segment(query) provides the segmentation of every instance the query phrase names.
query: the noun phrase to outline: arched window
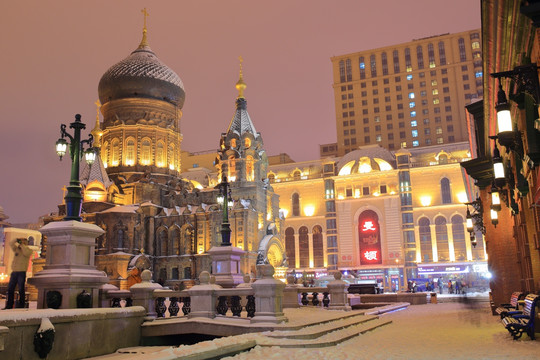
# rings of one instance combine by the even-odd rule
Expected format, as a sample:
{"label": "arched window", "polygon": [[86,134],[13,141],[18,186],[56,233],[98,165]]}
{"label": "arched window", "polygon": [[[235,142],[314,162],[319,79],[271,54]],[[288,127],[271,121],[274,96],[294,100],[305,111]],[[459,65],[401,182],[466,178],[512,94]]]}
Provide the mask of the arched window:
{"label": "arched window", "polygon": [[158,256],[167,256],[168,254],[168,239],[166,230],[162,230],[158,235],[158,239],[159,243],[158,244],[159,248],[158,250],[159,252]]}
{"label": "arched window", "polygon": [[135,164],[135,143],[134,139],[130,138],[127,140],[126,147],[126,151],[125,164],[129,166],[131,166]]}
{"label": "arched window", "polygon": [[102,147],[101,150],[100,155],[105,167],[107,167],[109,164],[109,155],[110,151],[109,146],[109,142],[105,142]]}
{"label": "arched window", "polygon": [[118,166],[120,161],[120,143],[118,139],[114,139],[112,143],[112,154],[111,165],[114,166]]}
{"label": "arched window", "polygon": [[274,183],[275,181],[275,175],[273,174],[268,174],[268,179],[270,183]]}
{"label": "arched window", "polygon": [[236,148],[237,146],[237,140],[234,138],[233,137],[230,141],[230,147],[232,148]]}
{"label": "arched window", "polygon": [[246,137],[244,140],[244,147],[247,149],[251,147],[251,139]]}
{"label": "arched window", "polygon": [[441,190],[442,203],[444,204],[448,204],[452,203],[451,193],[450,188],[450,182],[448,178],[442,178],[440,182]]}
{"label": "arched window", "polygon": [[298,170],[297,170],[293,172],[293,179],[296,180],[300,180],[301,178],[301,172]]}
{"label": "arched window", "polygon": [[[253,165],[254,161],[252,156],[248,155],[246,158],[246,180],[249,181],[253,181],[254,179],[254,169]],[[248,140],[247,138],[246,141]]]}
{"label": "arched window", "polygon": [[433,262],[433,257],[431,233],[430,222],[428,218],[423,217],[419,220],[418,224],[419,228],[420,245],[421,261],[424,262]]}
{"label": "arched window", "polygon": [[459,215],[455,215],[451,218],[452,224],[452,232],[454,248],[455,260],[466,260],[466,252],[465,233],[464,228],[463,217]]}
{"label": "arched window", "polygon": [[150,165],[151,163],[151,144],[149,139],[145,139],[142,141],[141,152],[141,163],[144,165]]}
{"label": "arched window", "polygon": [[339,64],[340,82],[342,83],[346,81],[345,70],[345,65],[343,60],[342,59],[339,63]]}
{"label": "arched window", "polygon": [[352,68],[351,61],[352,60],[348,59],[346,61],[346,69],[347,81],[352,81]]}
{"label": "arched window", "polygon": [[381,54],[381,59],[383,75],[388,75],[388,63],[386,51]]}
{"label": "arched window", "polygon": [[299,253],[300,267],[303,268],[308,268],[309,266],[309,241],[308,228],[304,226],[302,226],[299,230]]}
{"label": "arched window", "polygon": [[373,54],[371,55],[370,56],[370,61],[371,77],[377,77],[376,57],[374,54]]}
{"label": "arched window", "polygon": [[363,56],[361,57],[359,57],[359,63],[360,79],[364,79],[366,78],[365,67],[365,60]]}
{"label": "arched window", "polygon": [[173,249],[173,255],[181,255],[180,246],[180,232],[178,228],[176,227],[172,229],[170,235],[171,240]]}
{"label": "arched window", "polygon": [[439,52],[440,65],[446,65],[446,59],[444,42],[440,41],[438,44]]}
{"label": "arched window", "polygon": [[418,45],[416,50],[417,52],[417,60],[418,68],[423,70],[424,66],[423,51],[422,46]]}
{"label": "arched window", "polygon": [[176,168],[177,158],[174,144],[170,144],[169,147],[169,167],[172,171],[173,170]]}
{"label": "arched window", "polygon": [[440,216],[435,219],[435,229],[437,245],[438,259],[440,261],[449,261],[449,253],[448,238],[447,227],[446,222],[447,224],[445,217]]}
{"label": "arched window", "polygon": [[292,196],[292,215],[295,216],[300,216],[300,210],[299,195],[298,193],[294,193]]}
{"label": "arched window", "polygon": [[366,210],[361,213],[358,219],[359,250],[359,252],[361,265],[382,264],[382,257],[380,233],[380,226],[377,213],[371,210]]}
{"label": "arched window", "polygon": [[166,162],[165,157],[165,151],[163,142],[159,141],[156,147],[156,165],[159,167],[164,167]]}
{"label": "arched window", "polygon": [[318,225],[313,227],[312,233],[313,239],[313,259],[315,268],[320,268],[324,267],[324,253],[323,240],[322,227]]}
{"label": "arched window", "polygon": [[398,51],[398,50],[394,50],[393,52],[393,56],[394,72],[396,74],[400,72],[399,58]]}
{"label": "arched window", "polygon": [[290,227],[285,230],[285,243],[286,253],[288,261],[289,267],[294,268],[296,267],[296,261],[295,244],[294,229]]}
{"label": "arched window", "polygon": [[440,154],[442,155],[439,155],[438,160],[439,164],[447,164],[448,162],[448,155],[444,154]]}
{"label": "arched window", "polygon": [[462,62],[466,61],[466,53],[465,42],[463,38],[459,38],[458,41],[458,45],[460,56],[460,61]]}
{"label": "arched window", "polygon": [[233,154],[232,156],[229,156],[228,177],[229,181],[233,181],[236,177],[236,159]]}

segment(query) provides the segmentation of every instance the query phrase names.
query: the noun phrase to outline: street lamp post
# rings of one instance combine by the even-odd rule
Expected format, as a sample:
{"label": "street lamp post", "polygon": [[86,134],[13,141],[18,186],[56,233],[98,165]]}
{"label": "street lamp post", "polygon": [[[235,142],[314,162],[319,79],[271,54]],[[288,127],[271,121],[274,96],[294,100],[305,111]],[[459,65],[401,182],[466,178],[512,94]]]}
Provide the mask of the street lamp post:
{"label": "street lamp post", "polygon": [[[66,211],[65,221],[73,220],[77,221],[81,221],[82,193],[79,178],[79,170],[80,158],[84,152],[86,160],[89,164],[93,163],[95,159],[95,153],[92,147],[93,138],[90,133],[88,140],[81,140],[81,130],[85,130],[85,124],[81,122],[81,114],[75,114],[75,121],[71,123],[69,127],[74,130],[73,136],[66,132],[66,125],[62,123],[60,128],[61,132],[61,137],[56,143],[56,150],[61,160],[67,151],[68,143],[70,155],[72,162],[70,184],[67,188],[67,193],[65,197]],[[89,149],[84,151],[84,144],[88,145]],[[69,138],[69,142],[64,138]]]}
{"label": "street lamp post", "polygon": [[228,214],[229,200],[230,195],[229,192],[229,186],[226,175],[224,175],[221,182],[220,187],[221,196],[219,197],[218,202],[222,204],[223,208],[223,215],[221,227],[221,231],[222,241],[221,246],[231,246],[230,238],[231,236],[231,232]]}

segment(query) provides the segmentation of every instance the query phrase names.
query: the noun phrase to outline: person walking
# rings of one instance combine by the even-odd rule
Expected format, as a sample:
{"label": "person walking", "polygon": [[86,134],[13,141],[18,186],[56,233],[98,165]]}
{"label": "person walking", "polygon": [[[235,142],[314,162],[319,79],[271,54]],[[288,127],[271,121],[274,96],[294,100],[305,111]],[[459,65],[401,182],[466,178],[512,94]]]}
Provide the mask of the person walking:
{"label": "person walking", "polygon": [[19,297],[17,304],[17,308],[23,308],[25,305],[25,290],[26,272],[28,268],[30,258],[33,252],[28,245],[28,240],[25,238],[19,238],[11,240],[10,245],[13,251],[12,270],[8,286],[6,305],[4,309],[12,309],[14,305],[14,298],[15,288],[18,287]]}

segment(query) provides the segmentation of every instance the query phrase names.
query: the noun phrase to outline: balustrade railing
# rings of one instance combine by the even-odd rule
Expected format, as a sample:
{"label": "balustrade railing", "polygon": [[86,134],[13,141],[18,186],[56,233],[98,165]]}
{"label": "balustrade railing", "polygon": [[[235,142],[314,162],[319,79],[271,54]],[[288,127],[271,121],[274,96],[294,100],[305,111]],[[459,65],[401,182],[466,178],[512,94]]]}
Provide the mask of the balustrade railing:
{"label": "balustrade railing", "polygon": [[177,291],[166,289],[157,289],[153,291],[153,296],[155,303],[155,309],[158,319],[163,318],[186,316],[191,312],[191,300],[189,294],[186,290],[181,291]]}
{"label": "balustrade railing", "polygon": [[216,290],[218,302],[217,300],[216,312],[218,315],[227,316],[229,310],[233,317],[242,317],[242,311],[244,308],[247,318],[252,318],[255,314],[255,299],[254,292],[252,288],[247,287],[245,288],[222,289]]}

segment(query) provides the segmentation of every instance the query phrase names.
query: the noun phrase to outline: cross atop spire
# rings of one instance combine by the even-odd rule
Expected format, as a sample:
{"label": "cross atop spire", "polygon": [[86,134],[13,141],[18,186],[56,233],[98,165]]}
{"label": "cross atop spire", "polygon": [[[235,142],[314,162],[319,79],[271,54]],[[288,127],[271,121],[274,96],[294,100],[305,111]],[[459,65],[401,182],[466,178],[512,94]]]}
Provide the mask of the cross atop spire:
{"label": "cross atop spire", "polygon": [[244,82],[243,77],[243,60],[242,56],[239,56],[239,79],[237,83],[236,84],[236,89],[237,89],[239,93],[238,98],[244,98],[244,97],[243,93],[247,86]]}
{"label": "cross atop spire", "polygon": [[141,10],[141,14],[142,13],[144,18],[143,33],[143,37],[139,46],[139,49],[142,49],[144,47],[149,45],[147,39],[147,18],[149,15],[149,14],[146,9],[147,8],[145,8]]}

